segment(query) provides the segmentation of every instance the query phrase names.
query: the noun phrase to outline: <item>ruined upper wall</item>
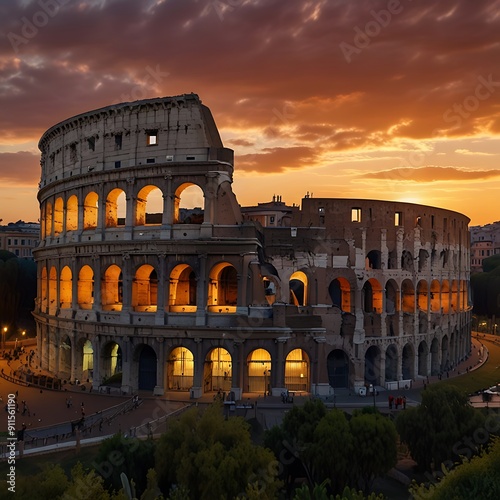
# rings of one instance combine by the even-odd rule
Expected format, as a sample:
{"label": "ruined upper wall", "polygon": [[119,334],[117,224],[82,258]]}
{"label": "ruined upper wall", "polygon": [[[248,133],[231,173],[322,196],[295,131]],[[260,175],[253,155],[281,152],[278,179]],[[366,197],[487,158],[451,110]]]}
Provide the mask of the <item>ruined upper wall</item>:
{"label": "ruined upper wall", "polygon": [[172,97],[165,97],[112,105],[75,116],[59,123],[46,131],[39,142],[39,148],[41,152],[42,186],[61,179],[95,170],[104,170],[165,163],[218,161],[233,165],[233,151],[223,147],[215,122],[209,109],[203,105],[196,93]]}

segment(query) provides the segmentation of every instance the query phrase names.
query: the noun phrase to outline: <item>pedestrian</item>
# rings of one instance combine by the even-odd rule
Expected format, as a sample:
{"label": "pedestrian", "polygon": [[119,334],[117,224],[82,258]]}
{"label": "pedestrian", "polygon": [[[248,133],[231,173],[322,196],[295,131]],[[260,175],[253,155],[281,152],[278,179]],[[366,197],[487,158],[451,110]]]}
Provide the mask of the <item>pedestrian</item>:
{"label": "pedestrian", "polygon": [[396,397],[394,403],[395,403],[395,407],[396,411],[398,409],[399,401],[399,397]]}
{"label": "pedestrian", "polygon": [[403,408],[404,409],[406,409],[406,396],[403,396],[402,400]]}
{"label": "pedestrian", "polygon": [[391,411],[393,407],[394,397],[392,394],[390,394],[388,399],[389,403],[389,409],[391,409]]}

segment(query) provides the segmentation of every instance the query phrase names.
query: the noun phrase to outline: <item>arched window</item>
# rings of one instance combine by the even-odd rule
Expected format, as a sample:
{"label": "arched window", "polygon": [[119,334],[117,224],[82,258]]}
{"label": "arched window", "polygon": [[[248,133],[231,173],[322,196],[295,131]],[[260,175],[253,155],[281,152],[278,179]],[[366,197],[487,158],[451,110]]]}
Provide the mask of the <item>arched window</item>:
{"label": "arched window", "polygon": [[290,277],[289,283],[290,291],[290,303],[299,306],[303,306],[307,305],[308,295],[308,282],[307,277],[305,273],[301,271],[295,271]]}
{"label": "arched window", "polygon": [[54,311],[59,306],[56,302],[57,298],[57,284],[58,284],[56,268],[54,266],[50,268],[49,275],[49,311]]}
{"label": "arched window", "polygon": [[238,288],[237,271],[230,263],[222,262],[213,267],[209,275],[208,304],[208,308],[209,312],[228,313],[232,313],[236,312],[238,293]]}
{"label": "arched window", "polygon": [[266,393],[270,384],[271,368],[271,355],[267,350],[260,348],[253,350],[247,357],[248,373],[248,391],[262,393]]}
{"label": "arched window", "polygon": [[203,223],[204,217],[204,193],[200,187],[191,183],[183,183],[175,190],[174,207],[174,223],[177,224],[181,223],[190,224],[199,224]]}
{"label": "arched window", "polygon": [[92,269],[89,265],[84,265],[80,270],[78,278],[78,305],[80,309],[91,309],[94,301],[94,274]]}
{"label": "arched window", "polygon": [[151,185],[147,185],[138,192],[137,197],[135,211],[135,218],[134,225],[138,226],[143,225],[161,225],[163,216],[163,194],[157,186]]}
{"label": "arched window", "polygon": [[87,194],[84,200],[83,215],[83,229],[86,230],[93,229],[97,228],[98,220],[98,196],[96,192],[91,192]]}
{"label": "arched window", "polygon": [[333,305],[339,308],[345,312],[351,312],[351,288],[350,284],[348,280],[342,277],[333,280],[330,284],[328,289],[330,297],[332,301]]}
{"label": "arched window", "polygon": [[156,270],[151,265],[146,264],[137,269],[132,286],[132,304],[134,311],[147,312],[155,312],[157,309],[157,295],[158,283]]}
{"label": "arched window", "polygon": [[78,200],[76,196],[77,195],[73,195],[68,198],[66,205],[66,231],[73,231],[78,229]]}
{"label": "arched window", "polygon": [[60,196],[55,200],[54,209],[53,221],[54,227],[54,236],[57,236],[63,232],[63,216],[64,218],[63,209],[63,200]]}
{"label": "arched window", "polygon": [[105,270],[101,284],[101,288],[102,306],[103,310],[118,311],[122,310],[123,296],[123,282],[122,271],[120,267],[114,264]]}
{"label": "arched window", "polygon": [[125,193],[122,189],[116,188],[108,193],[106,201],[105,217],[106,217],[105,225],[109,228],[123,226],[125,225],[126,205]]}
{"label": "arched window", "polygon": [[71,270],[67,265],[61,270],[60,281],[60,305],[61,309],[70,309],[72,306],[72,274]]}
{"label": "arched window", "polygon": [[192,352],[188,349],[184,347],[177,347],[172,350],[168,359],[167,366],[167,386],[169,390],[174,390],[187,391],[193,386],[194,370],[194,357]]}
{"label": "arched window", "polygon": [[169,312],[196,312],[197,284],[195,274],[191,266],[184,264],[180,264],[173,269],[170,275],[169,302]]}
{"label": "arched window", "polygon": [[53,213],[52,204],[49,202],[46,203],[45,212],[45,236],[51,236],[52,234],[53,222]]}

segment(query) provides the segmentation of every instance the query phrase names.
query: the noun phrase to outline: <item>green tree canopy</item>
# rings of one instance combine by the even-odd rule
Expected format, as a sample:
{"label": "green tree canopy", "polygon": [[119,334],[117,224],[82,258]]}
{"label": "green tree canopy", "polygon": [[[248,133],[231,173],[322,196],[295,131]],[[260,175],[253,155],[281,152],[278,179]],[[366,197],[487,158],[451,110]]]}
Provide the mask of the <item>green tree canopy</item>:
{"label": "green tree canopy", "polygon": [[174,485],[189,491],[189,498],[198,499],[232,499],[244,493],[253,498],[271,499],[276,498],[281,483],[277,480],[277,462],[271,451],[252,444],[248,425],[243,418],[233,416],[225,421],[219,404],[214,404],[203,412],[197,408],[190,409],[170,425],[168,431],[162,435],[157,445],[156,456],[156,469],[159,487],[166,495]]}
{"label": "green tree canopy", "polygon": [[428,387],[422,394],[422,403],[417,407],[408,409],[397,416],[396,426],[402,441],[408,445],[411,454],[421,471],[428,470],[439,470],[443,464],[458,458],[455,445],[473,434],[475,430],[481,427],[484,422],[484,416],[477,410],[470,406],[467,396],[455,387],[436,384]]}
{"label": "green tree canopy", "polygon": [[439,482],[434,482],[430,484],[412,485],[410,491],[412,498],[426,500],[442,500],[471,498],[485,500],[495,500],[500,498],[500,439],[496,438],[490,447],[488,451],[484,451],[470,460],[465,459],[463,463],[455,468],[446,472]]}

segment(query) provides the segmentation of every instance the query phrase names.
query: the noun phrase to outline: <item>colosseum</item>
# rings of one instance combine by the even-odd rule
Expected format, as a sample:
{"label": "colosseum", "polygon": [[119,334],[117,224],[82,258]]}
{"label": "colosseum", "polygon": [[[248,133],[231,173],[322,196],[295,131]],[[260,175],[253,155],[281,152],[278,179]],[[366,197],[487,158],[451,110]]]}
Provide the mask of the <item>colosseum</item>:
{"label": "colosseum", "polygon": [[306,194],[299,207],[286,205],[279,196],[252,207],[240,207],[232,190],[234,151],[224,147],[211,113],[195,93],[112,105],[72,117],[48,129],[40,139],[41,163],[40,202],[41,242],[37,250],[38,290],[35,311],[41,367],[65,381],[88,380],[97,391],[114,381],[125,395],[144,390],[160,396],[171,391],[187,391],[192,399],[220,389],[239,399],[247,393],[280,395],[285,389],[327,396],[340,387],[361,393],[369,384],[389,388],[406,387],[413,381],[449,370],[470,353],[471,305],[469,295],[469,218],[457,212],[417,204],[362,199],[316,198]]}

